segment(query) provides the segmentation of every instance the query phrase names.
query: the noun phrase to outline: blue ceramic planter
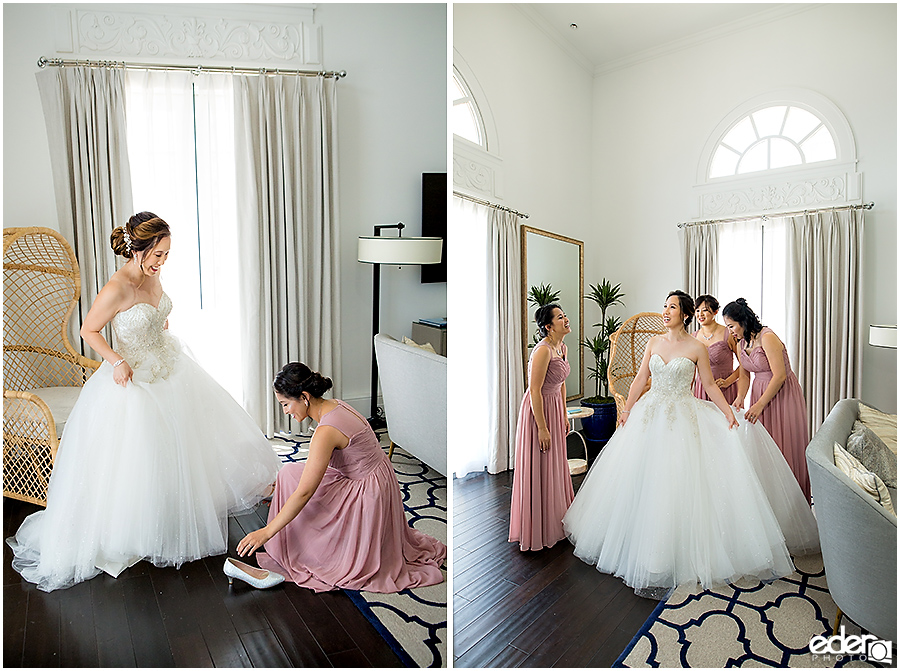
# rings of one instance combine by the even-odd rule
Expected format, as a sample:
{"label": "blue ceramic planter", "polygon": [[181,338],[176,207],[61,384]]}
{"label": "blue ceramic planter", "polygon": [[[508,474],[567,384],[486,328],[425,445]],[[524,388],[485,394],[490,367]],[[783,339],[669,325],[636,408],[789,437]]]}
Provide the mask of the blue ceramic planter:
{"label": "blue ceramic planter", "polygon": [[609,439],[615,431],[617,418],[616,404],[613,399],[609,399],[609,402],[595,403],[584,400],[581,401],[581,405],[585,407],[591,408],[595,411],[592,416],[581,419],[583,429],[588,440],[598,442],[604,445]]}

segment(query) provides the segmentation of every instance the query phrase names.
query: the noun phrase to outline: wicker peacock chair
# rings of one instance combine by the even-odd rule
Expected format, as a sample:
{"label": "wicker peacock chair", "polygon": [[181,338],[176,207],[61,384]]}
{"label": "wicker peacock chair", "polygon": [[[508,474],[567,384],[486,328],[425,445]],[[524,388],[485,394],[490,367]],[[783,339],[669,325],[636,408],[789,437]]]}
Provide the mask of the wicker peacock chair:
{"label": "wicker peacock chair", "polygon": [[617,414],[621,415],[629,392],[629,388],[640,366],[649,338],[665,332],[661,313],[645,312],[634,315],[626,320],[622,325],[610,338],[610,361],[607,372],[609,386],[616,401]]}
{"label": "wicker peacock chair", "polygon": [[3,443],[3,478],[4,496],[46,506],[47,487],[63,427],[85,381],[100,364],[77,353],[67,338],[67,326],[80,295],[80,281],[78,265],[72,248],[60,234],[48,228],[3,228],[3,364],[4,386]]}

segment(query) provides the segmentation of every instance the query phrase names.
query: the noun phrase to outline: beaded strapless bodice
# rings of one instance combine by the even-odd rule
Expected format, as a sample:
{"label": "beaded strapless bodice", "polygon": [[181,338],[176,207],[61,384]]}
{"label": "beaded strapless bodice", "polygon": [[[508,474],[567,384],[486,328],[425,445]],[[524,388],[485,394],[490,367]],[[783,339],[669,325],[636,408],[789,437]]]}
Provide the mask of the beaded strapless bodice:
{"label": "beaded strapless bodice", "polygon": [[666,396],[679,395],[691,395],[690,389],[695,371],[695,363],[684,357],[675,357],[667,363],[657,353],[651,356],[649,367],[652,375],[652,389],[658,393]]}
{"label": "beaded strapless bodice", "polygon": [[158,307],[145,303],[138,303],[113,317],[112,324],[116,339],[115,346],[117,353],[124,357],[134,372],[133,380],[141,382],[152,382],[161,378],[167,378],[181,352],[178,340],[165,329],[166,320],[173,306],[167,294],[163,293]]}
{"label": "beaded strapless bodice", "polygon": [[[701,402],[693,396],[691,389],[696,366],[692,360],[679,356],[674,357],[667,363],[659,354],[652,354],[649,364],[652,382],[650,391],[640,398],[634,410],[640,406],[640,414],[645,424],[650,422],[660,410],[670,423],[678,417],[696,418],[696,404]],[[696,431],[696,426],[693,422],[689,425]]]}

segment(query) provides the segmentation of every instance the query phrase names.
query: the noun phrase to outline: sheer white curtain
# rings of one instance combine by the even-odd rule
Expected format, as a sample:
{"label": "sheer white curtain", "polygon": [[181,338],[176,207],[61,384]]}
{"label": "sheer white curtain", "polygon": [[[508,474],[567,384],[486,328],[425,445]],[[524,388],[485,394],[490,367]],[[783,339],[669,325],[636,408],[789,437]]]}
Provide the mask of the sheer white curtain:
{"label": "sheer white curtain", "polygon": [[336,83],[333,78],[282,76],[236,76],[234,97],[238,186],[239,274],[241,281],[241,322],[244,350],[244,407],[268,435],[291,429],[289,419],[283,415],[270,388],[275,373],[286,363],[300,360],[335,382],[334,395],[340,395],[340,289],[338,216],[337,209]]}
{"label": "sheer white curtain", "polygon": [[169,328],[187,343],[196,359],[239,402],[242,397],[242,370],[236,363],[242,352],[238,309],[237,234],[235,192],[233,93],[230,75],[205,73],[199,77],[185,71],[150,71],[130,70],[127,74],[128,142],[131,156],[135,211],[151,211],[166,220],[172,231],[172,249],[162,276],[163,286],[174,302]]}
{"label": "sheer white curtain", "polygon": [[[116,269],[115,257],[108,242],[113,228],[124,223],[132,213],[132,197],[125,120],[125,94],[124,75],[121,70],[83,67],[61,68],[53,67],[36,74],[48,136],[55,198],[61,234],[72,244],[79,263],[81,278],[81,298],[69,325],[70,340],[91,358],[100,358],[80,339],[79,332],[82,321],[100,290]],[[111,330],[107,328],[105,334],[109,340]]]}
{"label": "sheer white curtain", "polygon": [[464,301],[454,303],[454,323],[459,323],[461,335],[452,339],[453,358],[465,365],[451,365],[448,371],[448,386],[451,391],[465,394],[465,403],[451,395],[450,416],[461,418],[448,424],[450,469],[458,477],[486,469],[493,474],[511,468],[514,461],[514,440],[518,409],[524,389],[521,352],[521,311],[520,226],[515,215],[455,197],[453,201],[452,222],[453,234],[450,239],[450,256],[466,262],[449,264],[448,279],[455,296],[464,296]]}
{"label": "sheer white curtain", "polygon": [[818,211],[792,217],[785,222],[788,235],[788,316],[798,339],[798,354],[792,362],[806,397],[811,431],[817,430],[835,403],[840,399],[857,396],[861,388],[862,354],[864,327],[862,320],[862,280],[861,265],[864,229],[864,209],[843,209]]}
{"label": "sheer white curtain", "polygon": [[797,335],[787,320],[786,287],[788,282],[787,269],[787,231],[784,218],[756,219],[719,224],[719,245],[718,300],[722,306],[742,296],[757,314],[763,324],[770,327],[785,344],[791,361],[795,362],[797,354]]}

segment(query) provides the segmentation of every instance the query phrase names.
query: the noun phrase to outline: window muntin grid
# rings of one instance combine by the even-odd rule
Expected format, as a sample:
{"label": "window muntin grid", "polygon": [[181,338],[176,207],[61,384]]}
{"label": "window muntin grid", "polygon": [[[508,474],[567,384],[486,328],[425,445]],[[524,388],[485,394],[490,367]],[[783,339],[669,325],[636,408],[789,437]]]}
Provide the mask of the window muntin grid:
{"label": "window muntin grid", "polygon": [[744,117],[727,131],[713,153],[708,175],[710,179],[830,160],[837,158],[836,146],[831,133],[819,117],[800,107],[792,105],[773,105],[756,111]]}

